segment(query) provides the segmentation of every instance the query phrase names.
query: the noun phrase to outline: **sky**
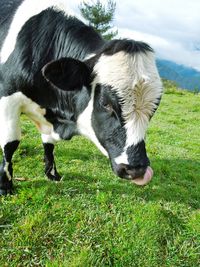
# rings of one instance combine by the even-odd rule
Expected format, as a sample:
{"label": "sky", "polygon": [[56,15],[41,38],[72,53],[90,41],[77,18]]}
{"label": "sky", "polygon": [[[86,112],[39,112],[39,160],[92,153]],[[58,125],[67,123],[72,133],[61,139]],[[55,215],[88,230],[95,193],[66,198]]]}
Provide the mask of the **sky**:
{"label": "sky", "polygon": [[[115,0],[116,6],[115,16],[112,25],[118,29],[118,37],[123,38],[130,38],[147,42],[154,48],[157,57],[163,59],[170,60],[183,65],[195,68],[200,71],[200,0]],[[70,9],[78,16],[80,17],[80,12],[78,7],[82,1],[80,0],[65,0]],[[101,0],[101,2],[106,4],[107,0]]]}

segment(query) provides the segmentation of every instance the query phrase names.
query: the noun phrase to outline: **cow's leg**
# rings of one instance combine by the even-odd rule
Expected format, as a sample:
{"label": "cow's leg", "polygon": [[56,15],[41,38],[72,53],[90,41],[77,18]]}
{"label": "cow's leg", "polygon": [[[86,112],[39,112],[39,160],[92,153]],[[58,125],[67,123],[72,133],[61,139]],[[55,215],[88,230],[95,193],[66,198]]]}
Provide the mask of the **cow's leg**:
{"label": "cow's leg", "polygon": [[0,195],[5,195],[12,192],[12,177],[13,173],[12,164],[12,157],[18,146],[21,135],[20,122],[20,112],[19,103],[14,101],[12,94],[11,96],[3,97],[0,100],[0,122],[1,126],[0,133],[0,143],[3,153],[3,159],[0,165]]}
{"label": "cow's leg", "polygon": [[3,149],[3,161],[0,166],[0,195],[5,195],[11,193],[12,193],[12,186],[13,188],[12,179],[13,174],[12,163],[12,157],[17,148],[19,144],[19,142],[20,141],[16,140],[6,144]]}
{"label": "cow's leg", "polygon": [[3,151],[3,160],[0,166],[0,194],[6,194],[12,191],[12,157],[14,152],[17,148],[21,137],[20,118],[21,112],[25,113],[36,125],[37,127],[42,133],[49,134],[52,132],[52,125],[48,122],[44,116],[46,111],[43,109],[37,104],[20,92],[13,93],[14,94],[0,98],[0,144]]}
{"label": "cow's leg", "polygon": [[42,138],[44,150],[44,155],[45,169],[45,173],[48,178],[49,179],[55,181],[60,181],[61,179],[61,177],[57,171],[55,162],[54,157],[53,150],[54,152],[54,145],[57,140],[50,135],[44,135],[43,133]]}

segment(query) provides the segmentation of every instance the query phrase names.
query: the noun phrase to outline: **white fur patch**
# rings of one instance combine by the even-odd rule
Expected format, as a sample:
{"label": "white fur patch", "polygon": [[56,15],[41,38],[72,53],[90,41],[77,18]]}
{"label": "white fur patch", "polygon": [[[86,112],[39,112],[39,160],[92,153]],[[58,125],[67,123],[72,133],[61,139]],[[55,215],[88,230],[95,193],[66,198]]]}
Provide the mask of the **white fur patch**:
{"label": "white fur patch", "polygon": [[50,173],[51,175],[55,176],[55,170],[54,165]]}
{"label": "white fur patch", "polygon": [[35,123],[37,127],[42,133],[47,134],[51,134],[52,130],[52,125],[46,120],[44,116],[46,111],[40,108],[38,104],[34,102],[30,99],[20,92],[17,92],[9,96],[3,97],[0,100],[0,121],[1,125],[0,138],[0,144],[3,149],[4,145],[15,140],[20,140],[21,136],[20,121],[20,113],[24,113]]}
{"label": "white fur patch", "polygon": [[24,0],[20,6],[18,8],[15,14],[6,38],[3,44],[0,54],[0,61],[1,63],[5,63],[10,55],[14,49],[16,42],[17,36],[25,22],[33,16],[38,14],[49,7],[53,7],[57,9],[65,11],[68,15],[73,15],[74,13],[66,7],[66,3],[64,1],[60,0],[42,0],[38,1],[30,0]]}
{"label": "white fur patch", "polygon": [[114,159],[116,164],[118,164],[118,165],[123,163],[124,164],[129,165],[128,158],[126,151],[122,152],[122,154]]}
{"label": "white fur patch", "polygon": [[94,68],[94,72],[97,74],[95,82],[106,85],[111,86],[111,88],[118,96],[121,102],[122,110],[122,115],[125,121],[126,137],[126,144],[123,153],[118,157],[115,160],[117,164],[122,163],[127,164],[128,161],[126,151],[129,146],[135,145],[144,139],[146,130],[148,126],[149,120],[156,106],[157,99],[161,98],[162,90],[162,85],[156,66],[153,52],[138,53],[132,55],[121,51],[113,55],[102,55]]}
{"label": "white fur patch", "polygon": [[47,143],[54,144],[58,141],[61,140],[61,139],[58,133],[57,133],[53,131],[52,132],[50,135],[44,134],[41,135],[41,136],[43,143]]}
{"label": "white fur patch", "polygon": [[107,152],[102,146],[98,140],[92,127],[92,115],[94,100],[94,96],[95,88],[93,87],[92,89],[91,98],[86,108],[79,116],[77,122],[77,126],[79,133],[91,140],[97,147],[105,156],[109,156]]}
{"label": "white fur patch", "polygon": [[127,146],[134,144],[136,144],[144,138],[145,133],[149,120],[149,118],[153,111],[156,105],[155,104],[157,100],[162,94],[162,86],[155,63],[154,54],[150,52],[145,53],[140,53],[133,55],[127,54],[124,52],[119,52],[110,56],[102,55],[93,70],[97,73],[96,81],[94,82],[111,86],[112,90],[116,92],[122,104],[122,114],[125,120],[126,124],[125,126],[127,131]]}

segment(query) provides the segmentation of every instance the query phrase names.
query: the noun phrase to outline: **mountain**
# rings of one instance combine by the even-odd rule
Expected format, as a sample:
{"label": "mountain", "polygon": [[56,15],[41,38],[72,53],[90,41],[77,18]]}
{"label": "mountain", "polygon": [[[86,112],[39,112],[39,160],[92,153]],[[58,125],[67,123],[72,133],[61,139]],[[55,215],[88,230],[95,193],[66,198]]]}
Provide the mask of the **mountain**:
{"label": "mountain", "polygon": [[179,87],[190,90],[199,90],[200,92],[200,72],[192,68],[177,64],[174,62],[166,60],[161,59],[157,59],[156,61],[159,73],[161,77],[170,80],[174,81]]}

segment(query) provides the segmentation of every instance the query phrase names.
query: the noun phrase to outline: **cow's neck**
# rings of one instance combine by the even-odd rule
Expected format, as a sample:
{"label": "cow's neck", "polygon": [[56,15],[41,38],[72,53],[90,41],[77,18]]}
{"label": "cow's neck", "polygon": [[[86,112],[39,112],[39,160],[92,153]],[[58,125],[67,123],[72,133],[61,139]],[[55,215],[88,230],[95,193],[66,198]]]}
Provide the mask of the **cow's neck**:
{"label": "cow's neck", "polygon": [[[64,92],[66,93],[60,92],[61,96],[58,101],[56,107],[51,109],[47,109],[47,113],[46,116],[47,120],[51,122],[53,125],[54,129],[59,135],[61,139],[70,139],[71,137],[80,133],[78,125],[78,119],[83,112],[86,110],[91,99],[91,92],[89,88],[83,87],[82,89],[74,92]],[[85,122],[84,122],[86,125],[89,118],[85,118]]]}

